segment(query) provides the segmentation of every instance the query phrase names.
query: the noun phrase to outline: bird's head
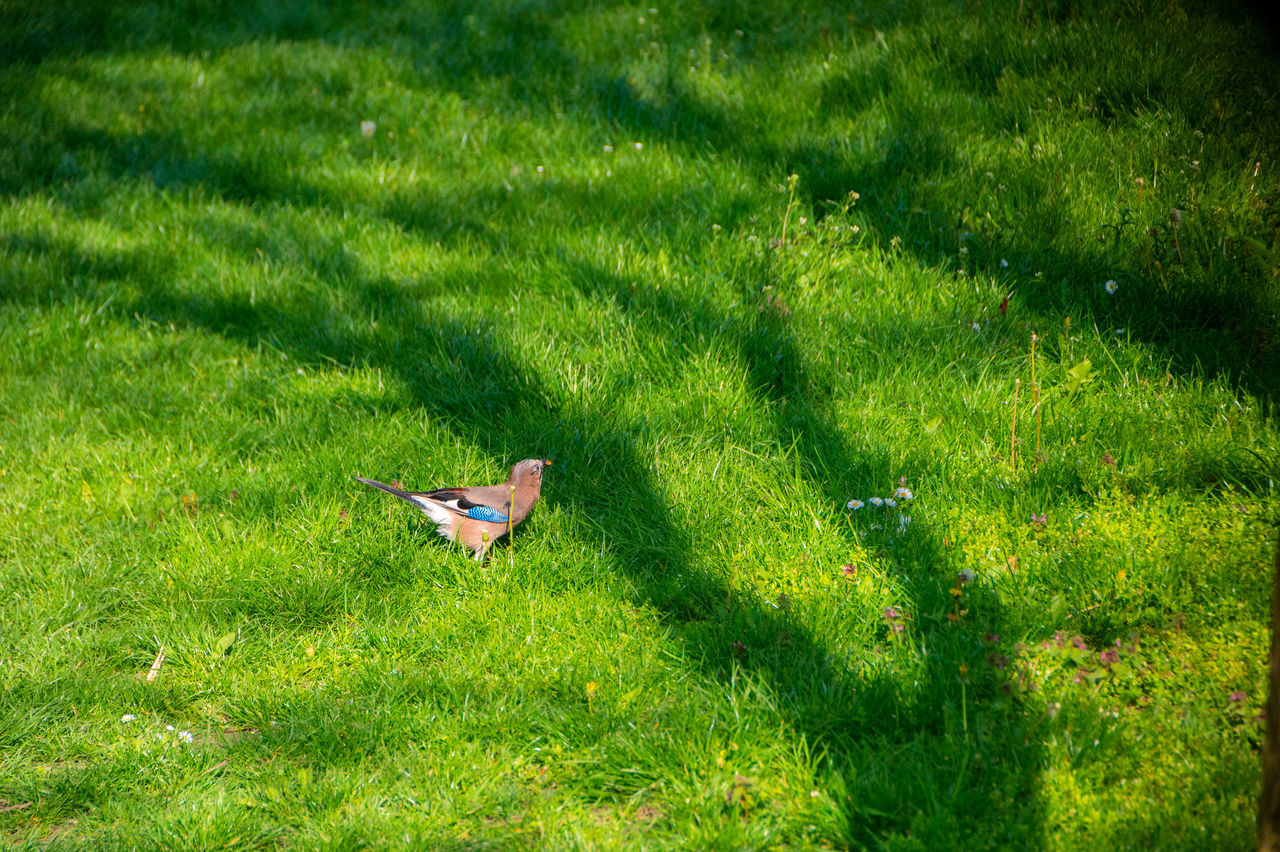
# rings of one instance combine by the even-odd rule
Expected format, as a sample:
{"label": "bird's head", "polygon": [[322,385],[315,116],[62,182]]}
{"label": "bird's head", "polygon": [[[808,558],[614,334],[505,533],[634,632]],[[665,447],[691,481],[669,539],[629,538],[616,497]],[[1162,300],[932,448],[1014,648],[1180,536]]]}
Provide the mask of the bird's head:
{"label": "bird's head", "polygon": [[534,487],[540,487],[542,479],[543,469],[551,464],[551,460],[541,459],[524,459],[516,464],[512,469],[509,481],[515,488]]}

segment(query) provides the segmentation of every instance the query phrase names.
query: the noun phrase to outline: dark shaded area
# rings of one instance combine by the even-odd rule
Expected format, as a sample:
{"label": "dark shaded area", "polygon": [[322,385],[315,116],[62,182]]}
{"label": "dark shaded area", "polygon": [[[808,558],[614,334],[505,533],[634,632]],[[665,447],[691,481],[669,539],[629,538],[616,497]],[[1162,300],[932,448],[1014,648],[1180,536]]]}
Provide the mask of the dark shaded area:
{"label": "dark shaded area", "polygon": [[[310,257],[310,275],[344,297],[345,317],[378,315],[381,326],[363,332],[318,308],[180,293],[165,276],[165,259],[126,253],[92,255],[43,235],[7,234],[0,241],[5,252],[57,257],[73,281],[129,281],[137,288],[111,312],[209,332],[250,345],[266,342],[300,362],[373,366],[399,378],[416,406],[504,460],[528,455],[527,434],[547,435],[542,452],[573,473],[574,489],[549,487],[548,497],[587,517],[601,510],[637,519],[632,527],[607,531],[606,543],[643,600],[658,608],[712,680],[731,677],[734,641],[749,637],[738,665],[751,670],[783,696],[825,691],[823,714],[809,715],[797,699],[784,710],[790,725],[856,785],[857,761],[870,743],[888,759],[907,743],[934,750],[956,783],[985,790],[992,806],[963,818],[976,834],[1020,846],[1039,838],[1038,745],[1022,732],[982,743],[982,768],[969,766],[972,753],[939,703],[916,702],[874,676],[850,677],[826,647],[785,611],[770,609],[699,566],[698,547],[668,506],[635,437],[581,411],[565,410],[512,355],[492,326],[467,326],[405,293],[401,282],[371,274],[341,245],[296,232],[286,238],[306,250],[277,257],[282,263]],[[346,46],[391,48],[412,58],[422,85],[445,85],[464,94],[499,85],[531,106],[561,95],[585,115],[645,138],[730,156],[777,180],[794,171],[810,206],[864,192],[868,217],[883,222],[883,237],[902,236],[909,263],[934,264],[946,258],[961,232],[984,230],[929,187],[929,178],[962,166],[936,116],[925,109],[902,114],[866,157],[823,141],[780,146],[757,137],[750,120],[707,106],[671,75],[657,100],[608,69],[581,67],[579,56],[556,41],[556,19],[583,11],[579,4],[502,4],[479,11],[467,3],[429,5],[409,24],[397,4],[364,3],[336,13],[308,4],[195,3],[176,7],[62,3],[25,9],[27,23],[0,47],[8,98],[19,104],[35,63],[99,52],[162,49],[183,53],[228,49],[239,41],[319,39]],[[760,402],[776,413],[776,442],[793,446],[816,490],[843,502],[850,482],[865,486],[879,463],[873,448],[852,445],[833,421],[830,388],[806,366],[782,316],[768,310],[742,316],[668,292],[640,291],[604,269],[564,257],[581,295],[617,304],[635,328],[691,348],[712,335],[731,335]],[[1190,286],[1149,304],[1159,282],[1145,279],[1130,306],[1110,309],[1058,282],[1069,269],[1108,267],[1108,255],[1092,246],[1069,256],[1040,248],[1010,222],[1007,236],[975,242],[975,264],[994,265],[1000,257],[1050,274],[1018,282],[1019,300],[1044,316],[1083,311],[1133,323],[1154,309],[1170,321],[1137,323],[1183,372],[1218,371],[1268,401],[1275,398],[1276,328],[1252,326],[1271,310],[1262,290],[1224,294]],[[17,155],[23,168],[0,177],[0,189],[13,196],[75,186],[88,171],[111,180],[146,180],[167,191],[194,187],[227,201],[343,209],[343,200],[248,161],[194,146],[176,135],[111,136],[91,127],[48,126],[48,146]],[[811,46],[772,39],[779,30],[835,41],[878,21],[850,22],[844,6],[741,2],[691,12],[709,30],[726,35],[753,21],[740,58],[763,62]],[[520,247],[521,235],[492,227],[475,210],[502,213],[520,200],[482,186],[467,198],[393,195],[377,213],[406,230],[436,240],[474,239],[498,253]],[[859,846],[908,831],[926,803],[881,801],[868,811],[851,801],[846,841]],[[820,93],[823,109],[853,113],[894,85],[888,60],[859,75],[833,80]],[[1010,63],[973,51],[952,56],[952,70],[981,93],[993,93]],[[1100,120],[1116,120],[1163,97],[1161,87],[1135,82],[1099,96]],[[267,235],[209,219],[200,238],[234,253],[274,252]],[[1006,179],[1019,198],[1067,216],[1041,172],[1031,169]],[[919,612],[944,610],[949,577],[922,575],[908,581]],[[935,655],[925,695],[959,701],[958,673]],[[1016,711],[983,720],[983,708],[997,686],[973,685],[971,726],[999,730]],[[70,283],[63,293],[39,292],[18,282],[1,296],[9,304],[37,304],[79,295]],[[742,303],[753,304],[772,271],[766,266],[733,282]],[[1158,222],[1132,225],[1156,228],[1150,258],[1171,262],[1173,247]],[[729,227],[749,213],[746,201],[731,201],[716,215]],[[1219,358],[1205,366],[1196,354],[1206,339],[1221,340]],[[942,573],[949,561],[940,541],[923,546]],[[479,273],[447,284],[484,290],[488,278]],[[565,208],[588,202],[568,192],[554,201]],[[1046,5],[1047,14],[1082,14],[1063,3]],[[908,7],[879,13],[881,26]],[[1002,614],[989,608],[982,617],[998,623]],[[680,219],[677,204],[658,212]],[[892,705],[892,716],[868,711]]]}

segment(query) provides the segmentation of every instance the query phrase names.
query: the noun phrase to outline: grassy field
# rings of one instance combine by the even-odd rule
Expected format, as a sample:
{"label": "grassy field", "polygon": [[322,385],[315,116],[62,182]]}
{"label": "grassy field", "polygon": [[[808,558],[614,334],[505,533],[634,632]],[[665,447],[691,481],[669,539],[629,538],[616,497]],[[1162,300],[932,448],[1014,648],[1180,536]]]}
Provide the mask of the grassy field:
{"label": "grassy field", "polygon": [[[0,842],[22,848],[517,848],[1244,849],[1252,843],[1280,466],[1280,58],[1266,31],[1241,8],[1174,1],[575,3],[6,3],[0,21]],[[356,474],[418,488],[500,482],[516,459],[553,459],[535,513],[479,568],[405,505],[352,481]]]}

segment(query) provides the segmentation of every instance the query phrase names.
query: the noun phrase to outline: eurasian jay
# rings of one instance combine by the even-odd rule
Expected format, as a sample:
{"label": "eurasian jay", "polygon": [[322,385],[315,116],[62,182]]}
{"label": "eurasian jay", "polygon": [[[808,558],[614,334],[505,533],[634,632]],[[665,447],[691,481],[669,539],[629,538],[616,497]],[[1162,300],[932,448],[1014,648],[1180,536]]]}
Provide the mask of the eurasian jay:
{"label": "eurasian jay", "polygon": [[550,460],[524,459],[514,466],[506,483],[492,486],[443,488],[425,492],[409,492],[369,479],[354,477],[357,481],[382,490],[411,503],[436,523],[438,534],[451,541],[460,542],[475,553],[475,561],[480,561],[496,539],[508,533],[527,516],[539,498],[543,469],[551,464]]}

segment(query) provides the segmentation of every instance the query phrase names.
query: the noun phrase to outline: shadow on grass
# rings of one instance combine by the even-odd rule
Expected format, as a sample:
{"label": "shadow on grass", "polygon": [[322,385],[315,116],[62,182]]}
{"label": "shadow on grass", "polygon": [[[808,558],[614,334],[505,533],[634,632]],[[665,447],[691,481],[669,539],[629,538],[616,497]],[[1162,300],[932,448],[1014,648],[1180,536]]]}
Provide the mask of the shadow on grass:
{"label": "shadow on grass", "polygon": [[[802,619],[735,588],[699,560],[699,547],[677,520],[633,435],[587,412],[567,410],[508,351],[500,335],[433,312],[428,302],[406,297],[394,282],[367,274],[355,259],[333,260],[331,245],[314,243],[305,254],[316,259],[312,272],[343,297],[343,316],[243,299],[177,293],[151,259],[128,254],[93,256],[55,239],[9,237],[8,249],[58,258],[59,265],[88,280],[149,278],[141,293],[111,310],[124,321],[135,315],[157,323],[210,332],[252,346],[267,344],[304,363],[336,362],[376,368],[397,377],[411,393],[412,403],[503,459],[544,452],[556,458],[567,484],[550,483],[547,496],[580,517],[628,518],[601,532],[615,562],[623,567],[640,600],[656,608],[706,676],[726,684],[741,671],[753,672],[777,696],[789,727],[846,779],[847,840],[864,844],[909,828],[916,819],[946,820],[953,799],[985,801],[982,814],[966,817],[966,824],[988,836],[1035,837],[1036,744],[1004,736],[1008,709],[987,722],[982,708],[999,687],[991,682],[964,695],[953,661],[931,655],[927,679],[910,695],[888,675],[852,672],[842,655],[812,635]],[[625,281],[580,263],[572,279],[587,298],[614,301],[641,332],[686,346],[729,329],[761,405],[776,412],[776,443],[793,446],[806,476],[828,499],[842,502],[848,485],[870,488],[873,472],[889,464],[872,448],[851,446],[833,422],[828,403],[833,390],[811,376],[778,315],[762,311],[743,319],[723,314],[711,303],[692,304],[671,293],[632,294]],[[888,792],[858,779],[882,777],[878,764],[906,751],[928,757],[932,775]],[[913,609],[920,614],[945,611],[950,577],[929,574],[907,579]],[[945,566],[949,560],[936,540],[917,542],[923,564]],[[956,708],[966,701],[972,741],[957,727]],[[239,235],[215,224],[208,238],[238,241]],[[373,313],[381,317],[377,329],[347,321]],[[1012,812],[1005,797],[1012,790],[1020,804]],[[546,443],[531,449],[529,435],[542,435]],[[999,622],[999,612],[987,611],[982,617]],[[971,762],[981,752],[981,773]],[[925,641],[938,638],[930,626]]]}
{"label": "shadow on grass", "polygon": [[[15,33],[0,53],[8,86],[33,105],[17,111],[52,121],[46,145],[31,146],[25,129],[0,136],[18,155],[19,168],[0,175],[0,187],[16,195],[76,183],[83,177],[76,158],[99,159],[114,178],[144,179],[170,191],[199,185],[235,202],[269,199],[341,210],[345,201],[318,187],[299,183],[272,164],[193,149],[180,137],[111,137],[94,128],[61,125],[39,106],[36,63],[62,57],[158,49],[190,54],[273,40],[313,40],[339,48],[388,51],[405,62],[398,72],[407,86],[450,90],[480,100],[496,91],[547,116],[561,103],[581,118],[702,157],[709,152],[744,163],[766,180],[780,181],[792,171],[815,214],[854,191],[863,194],[861,209],[885,242],[896,236],[913,261],[925,265],[954,262],[963,242],[969,273],[1005,280],[1025,321],[1044,329],[1081,315],[1127,330],[1179,374],[1220,376],[1271,404],[1277,400],[1280,363],[1276,289],[1267,254],[1211,210],[1195,211],[1194,192],[1177,202],[1188,213],[1182,244],[1175,245],[1167,210],[1149,221],[1124,213],[1088,246],[1045,248],[1072,218],[1055,169],[1029,156],[999,175],[1004,200],[962,201],[933,178],[974,167],[954,146],[954,118],[924,94],[907,93],[887,51],[862,57],[854,69],[823,82],[817,95],[823,112],[858,122],[874,105],[892,100],[887,127],[873,145],[854,151],[841,139],[778,141],[778,134],[759,133],[758,117],[707,102],[673,66],[641,84],[607,63],[592,63],[561,36],[563,20],[608,17],[605,4],[519,3],[477,7],[470,3],[368,4],[359,10],[335,11],[298,3],[19,5]],[[746,65],[771,63],[899,25],[902,15],[921,13],[925,20],[944,12],[895,7],[849,17],[841,6],[751,3],[679,11],[662,32],[674,51],[697,43],[681,26],[727,38]],[[1139,80],[1101,65],[1088,79],[1097,84],[1086,120],[1110,127],[1143,109],[1173,106],[1204,132],[1253,138],[1262,149],[1275,145],[1250,122],[1254,83],[1275,78],[1275,63],[1242,64],[1219,82],[1221,104],[1186,92],[1182,58],[1156,51]],[[954,44],[939,65],[937,86],[973,94],[991,121],[965,141],[978,148],[1019,130],[1023,106],[1013,94],[1002,100],[1000,82],[1075,61],[1067,40],[1027,41],[994,26]],[[492,247],[520,238],[498,233],[473,211],[493,211],[497,222],[518,227],[519,209],[504,192],[477,190],[466,200],[425,198],[408,192],[388,198],[380,214],[435,241],[476,236]],[[1061,3],[1035,11],[1027,26],[1078,20],[1098,11],[1089,3]],[[1120,299],[1102,297],[1098,284],[1110,276],[1125,281]],[[734,204],[716,214],[730,228],[745,208]],[[1208,14],[1237,19],[1248,12],[1226,3]],[[558,199],[561,205],[593,203],[587,192]],[[1035,228],[1019,224],[1021,212],[1034,210]],[[1233,258],[1222,236],[1241,242]],[[974,12],[975,24],[1001,11]],[[1138,18],[1164,12],[1139,6]]]}
{"label": "shadow on grass", "polygon": [[[699,564],[698,548],[666,501],[634,436],[584,412],[567,409],[520,364],[491,325],[464,323],[406,295],[398,281],[368,273],[342,246],[297,232],[288,238],[306,246],[313,277],[342,299],[342,309],[184,293],[166,281],[163,259],[103,251],[93,255],[70,243],[37,234],[7,235],[5,251],[56,257],[65,269],[90,282],[133,281],[137,292],[111,309],[124,322],[133,316],[217,334],[253,346],[264,342],[305,363],[337,362],[378,368],[399,378],[417,407],[452,424],[459,433],[501,459],[547,452],[572,471],[573,488],[552,485],[548,496],[582,515],[636,519],[602,533],[615,560],[626,567],[639,597],[657,608],[711,680],[724,681],[748,669],[781,696],[788,725],[846,779],[847,841],[861,845],[911,830],[918,821],[945,821],[956,797],[983,803],[962,817],[975,833],[1017,845],[1035,843],[1041,831],[1036,792],[1041,756],[1032,736],[1004,736],[1010,711],[983,717],[999,685],[990,683],[964,696],[957,670],[936,654],[916,695],[906,694],[891,678],[849,672],[800,619],[748,597]],[[580,10],[556,6],[476,15],[470,4],[439,4],[419,21],[392,30],[389,43],[412,54],[426,85],[442,80],[462,93],[500,84],[530,103],[565,94],[594,119],[694,151],[710,147],[744,162],[768,180],[795,171],[811,205],[864,192],[867,215],[895,225],[916,264],[938,264],[969,223],[927,179],[963,164],[928,110],[906,111],[866,160],[820,142],[776,145],[756,138],[750,122],[704,104],[671,75],[656,98],[601,68],[577,69],[578,55],[556,42],[552,19]],[[565,259],[583,296],[618,303],[632,326],[663,339],[731,334],[759,401],[774,410],[776,444],[794,447],[805,475],[830,501],[844,502],[847,482],[869,488],[872,471],[885,465],[874,448],[851,445],[833,420],[829,389],[811,374],[780,317],[767,311],[745,319],[670,293],[633,293],[625,282],[601,269]],[[173,136],[115,136],[70,124],[52,128],[47,150],[31,153],[27,168],[3,179],[15,196],[81,180],[64,154],[95,151],[109,181],[149,180],[162,188],[201,187],[229,202],[274,202],[341,210],[344,199],[284,178],[266,166],[196,149]],[[229,47],[238,39],[320,38],[369,47],[377,33],[351,16],[335,19],[306,3],[259,5],[270,13],[248,31],[205,37],[197,4],[175,15],[191,29],[157,27],[107,50],[164,47],[177,52]],[[160,9],[93,6],[81,13],[73,4],[8,44],[9,81],[21,81],[30,63],[103,50],[103,36]],[[1102,317],[1109,308],[1058,283],[1060,274],[1108,267],[1104,252],[1052,253],[1016,235],[984,249],[992,267],[999,252],[1019,267],[1052,269],[1052,276],[1018,281],[1019,296],[1042,317],[1083,309]],[[468,216],[467,207],[518,204],[496,195],[447,200],[417,196],[394,199],[380,212],[387,220],[438,239],[477,238],[494,252],[510,249],[512,238]],[[1165,302],[1170,324],[1145,323],[1156,345],[1184,372],[1198,373],[1197,358],[1177,339],[1188,318],[1222,329],[1263,306],[1192,288],[1194,294]],[[932,792],[899,781],[897,800],[858,781],[909,748],[933,759]],[[821,94],[828,109],[852,108],[885,95],[893,84],[891,67],[880,63],[862,77],[833,80]],[[918,612],[946,611],[948,576],[922,575],[906,581]],[[1275,390],[1237,349],[1214,367],[1268,400]],[[1059,204],[1043,175],[1029,169],[1008,178],[1031,203]],[[245,252],[244,232],[208,221],[200,238]],[[967,742],[952,713],[973,700],[966,726],[986,737],[978,744]],[[60,297],[17,286],[2,297],[13,304]],[[926,563],[948,565],[941,542],[923,541]],[[709,24],[729,32],[739,17],[711,9]],[[482,269],[451,286],[484,288],[489,275]],[[1272,364],[1273,340],[1265,332],[1259,343],[1260,365]],[[813,33],[840,17],[825,10],[806,31]],[[764,20],[777,21],[778,4],[763,4]],[[583,198],[566,192],[554,204],[580,205]],[[547,446],[529,447],[528,435],[547,435]],[[376,330],[357,319],[372,314],[383,318]],[[1144,292],[1155,294],[1156,282],[1142,278]],[[735,659],[733,644],[745,638],[743,654]],[[1167,261],[1168,244],[1152,248]],[[983,615],[999,624],[998,610]]]}

